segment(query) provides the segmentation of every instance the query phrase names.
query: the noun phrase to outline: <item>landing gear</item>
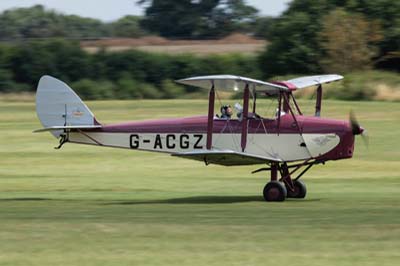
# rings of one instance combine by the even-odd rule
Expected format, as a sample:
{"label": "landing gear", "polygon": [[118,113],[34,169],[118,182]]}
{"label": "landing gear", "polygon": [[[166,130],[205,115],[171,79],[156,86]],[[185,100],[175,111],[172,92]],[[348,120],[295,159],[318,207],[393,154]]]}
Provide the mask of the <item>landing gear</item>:
{"label": "landing gear", "polygon": [[306,186],[304,182],[300,180],[296,180],[294,181],[293,182],[293,188],[287,188],[287,197],[290,198],[305,198],[307,191]]}
{"label": "landing gear", "polygon": [[268,183],[267,183],[265,187],[264,186],[263,194],[265,201],[284,201],[287,196],[287,190],[284,184],[278,181],[272,181]]}
{"label": "landing gear", "polygon": [[[255,173],[262,171],[271,171],[271,181],[264,186],[263,194],[265,201],[271,202],[272,201],[283,201],[287,198],[305,198],[307,191],[306,186],[303,181],[298,179],[311,168],[315,164],[322,163],[316,161],[309,163],[309,161],[304,161],[306,162],[300,164],[289,166],[285,163],[271,163],[271,168],[262,168],[252,172]],[[299,169],[304,166],[308,166],[294,179],[290,177]],[[278,171],[279,171],[281,177],[278,181]],[[289,168],[296,168],[290,172],[289,172]]]}

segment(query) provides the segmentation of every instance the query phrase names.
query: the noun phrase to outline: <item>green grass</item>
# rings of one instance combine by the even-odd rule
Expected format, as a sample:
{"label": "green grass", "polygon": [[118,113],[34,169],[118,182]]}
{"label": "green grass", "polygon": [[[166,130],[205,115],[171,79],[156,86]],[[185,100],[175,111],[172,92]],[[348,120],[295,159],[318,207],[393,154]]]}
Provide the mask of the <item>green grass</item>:
{"label": "green grass", "polygon": [[[260,194],[267,178],[264,174],[250,175],[251,167],[226,168],[215,166],[204,167],[201,163],[172,158],[168,155],[68,144],[60,151],[52,149],[58,143],[48,134],[31,134],[32,130],[40,127],[35,114],[34,103],[0,102],[0,265],[218,265],[398,265],[400,258],[400,122],[399,103],[324,101],[323,116],[346,119],[350,108],[355,110],[362,125],[367,128],[371,137],[368,151],[357,138],[355,157],[350,160],[331,162],[313,169],[304,177],[309,193],[306,200],[289,200],[283,203],[264,203]],[[89,102],[90,107],[100,121],[108,123],[124,120],[182,116],[207,113],[207,102],[200,100],[154,101]],[[312,103],[301,101],[302,108],[311,111]]]}

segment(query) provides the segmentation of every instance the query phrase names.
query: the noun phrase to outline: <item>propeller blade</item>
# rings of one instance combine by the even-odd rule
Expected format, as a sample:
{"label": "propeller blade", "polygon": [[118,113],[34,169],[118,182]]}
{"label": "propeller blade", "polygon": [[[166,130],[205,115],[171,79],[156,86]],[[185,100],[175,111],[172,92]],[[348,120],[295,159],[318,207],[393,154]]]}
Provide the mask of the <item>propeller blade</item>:
{"label": "propeller blade", "polygon": [[362,128],[357,119],[353,110],[351,110],[349,115],[349,119],[352,130],[353,135],[361,135],[362,138],[364,143],[368,150],[369,144],[369,136],[367,132],[368,131],[363,128]]}
{"label": "propeller blade", "polygon": [[365,146],[366,146],[367,150],[369,147],[369,135],[367,131],[368,130],[364,130],[361,135],[362,138]]}
{"label": "propeller blade", "polygon": [[355,114],[354,114],[353,110],[351,110],[349,115],[349,119],[353,134],[353,135],[357,135],[361,134],[360,125],[356,118]]}

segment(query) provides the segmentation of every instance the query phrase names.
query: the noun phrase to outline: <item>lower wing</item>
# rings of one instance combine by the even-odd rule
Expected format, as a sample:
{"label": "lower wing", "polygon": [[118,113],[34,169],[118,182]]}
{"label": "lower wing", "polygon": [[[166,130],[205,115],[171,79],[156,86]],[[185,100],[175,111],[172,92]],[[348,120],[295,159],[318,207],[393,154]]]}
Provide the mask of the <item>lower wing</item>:
{"label": "lower wing", "polygon": [[197,151],[177,153],[171,154],[173,156],[205,162],[207,164],[214,164],[226,166],[246,165],[265,164],[269,162],[282,162],[282,160],[278,158],[267,157],[256,155],[254,155],[242,152],[238,152],[230,150],[203,150],[201,151]]}

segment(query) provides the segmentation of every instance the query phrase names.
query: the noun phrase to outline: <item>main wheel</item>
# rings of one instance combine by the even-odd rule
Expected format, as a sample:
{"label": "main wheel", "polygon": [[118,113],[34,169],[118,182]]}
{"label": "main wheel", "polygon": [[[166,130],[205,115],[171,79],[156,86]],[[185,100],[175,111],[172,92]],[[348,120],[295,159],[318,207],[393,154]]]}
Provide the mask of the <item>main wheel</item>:
{"label": "main wheel", "polygon": [[268,183],[267,183],[265,187],[264,186],[263,195],[265,200],[268,201],[283,201],[285,200],[287,195],[287,191],[285,186],[283,183],[276,181],[272,181]]}
{"label": "main wheel", "polygon": [[305,198],[307,191],[306,186],[304,182],[299,180],[295,180],[294,182],[293,180],[294,190],[293,192],[291,189],[287,188],[287,197],[290,198]]}

